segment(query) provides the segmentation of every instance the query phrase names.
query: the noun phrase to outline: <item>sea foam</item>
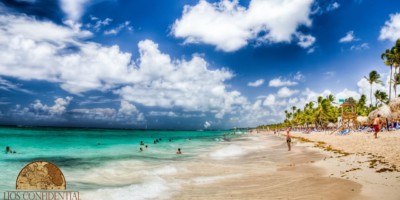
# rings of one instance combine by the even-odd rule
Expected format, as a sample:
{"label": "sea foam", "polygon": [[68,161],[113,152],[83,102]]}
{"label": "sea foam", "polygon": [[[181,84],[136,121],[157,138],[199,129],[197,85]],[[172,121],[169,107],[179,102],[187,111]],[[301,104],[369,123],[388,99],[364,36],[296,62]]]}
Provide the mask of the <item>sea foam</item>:
{"label": "sea foam", "polygon": [[115,200],[126,199],[133,200],[156,199],[167,199],[174,193],[170,193],[177,189],[178,185],[169,182],[159,177],[153,177],[153,178],[145,182],[138,184],[133,184],[128,186],[116,188],[99,189],[94,191],[82,192],[82,199]]}
{"label": "sea foam", "polygon": [[247,154],[246,150],[240,146],[236,145],[230,145],[223,148],[210,153],[210,157],[215,159],[219,159],[234,158],[239,157],[243,155]]}

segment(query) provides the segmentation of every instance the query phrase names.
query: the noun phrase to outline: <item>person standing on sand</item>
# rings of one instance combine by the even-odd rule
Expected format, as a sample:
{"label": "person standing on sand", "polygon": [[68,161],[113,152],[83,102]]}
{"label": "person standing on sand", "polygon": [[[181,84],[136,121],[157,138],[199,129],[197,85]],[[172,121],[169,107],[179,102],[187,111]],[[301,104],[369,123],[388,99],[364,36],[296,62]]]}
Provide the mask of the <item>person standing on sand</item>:
{"label": "person standing on sand", "polygon": [[288,147],[288,151],[291,151],[291,136],[290,135],[291,127],[289,127],[286,132],[287,132],[286,139]]}
{"label": "person standing on sand", "polygon": [[377,139],[377,134],[380,130],[381,128],[381,124],[380,115],[379,113],[375,119],[374,118],[373,126],[375,139]]}

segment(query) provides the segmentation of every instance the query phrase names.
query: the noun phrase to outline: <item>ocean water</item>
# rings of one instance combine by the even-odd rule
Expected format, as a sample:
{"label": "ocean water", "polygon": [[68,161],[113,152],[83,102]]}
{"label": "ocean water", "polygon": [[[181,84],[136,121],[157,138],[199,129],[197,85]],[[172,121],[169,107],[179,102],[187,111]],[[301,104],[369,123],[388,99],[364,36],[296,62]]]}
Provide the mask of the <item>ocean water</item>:
{"label": "ocean water", "polygon": [[[134,130],[86,129],[38,128],[9,128],[1,127],[0,132],[0,148],[4,148],[0,154],[0,192],[15,189],[15,182],[19,172],[24,166],[33,161],[42,160],[51,162],[57,165],[63,172],[67,182],[67,190],[81,191],[83,199],[159,199],[168,198],[172,194],[180,189],[183,179],[174,178],[191,170],[186,163],[193,163],[209,159],[218,160],[241,156],[247,151],[242,147],[228,142],[246,136],[240,132],[224,131],[168,131]],[[207,177],[190,177],[191,180],[202,184],[229,177],[209,176]],[[8,154],[4,153],[6,145],[17,152],[16,154]],[[148,145],[147,149],[140,145],[141,140]],[[184,154],[179,155],[175,153],[179,147]],[[158,144],[153,144],[153,140],[163,138]],[[140,147],[144,148],[144,152],[139,152]]]}

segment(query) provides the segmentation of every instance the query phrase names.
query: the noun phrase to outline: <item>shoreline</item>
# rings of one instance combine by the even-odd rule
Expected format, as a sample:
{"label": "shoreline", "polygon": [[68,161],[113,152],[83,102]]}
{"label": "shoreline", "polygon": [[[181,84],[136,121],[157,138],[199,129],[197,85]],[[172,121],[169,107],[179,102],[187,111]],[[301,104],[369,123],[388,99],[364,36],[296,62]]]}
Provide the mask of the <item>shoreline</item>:
{"label": "shoreline", "polygon": [[[339,177],[327,176],[326,166],[316,165],[326,158],[326,154],[315,149],[310,148],[306,145],[295,145],[296,150],[288,152],[284,141],[277,136],[248,134],[260,141],[231,141],[235,145],[247,145],[254,146],[253,150],[247,154],[235,159],[197,163],[192,163],[186,166],[191,172],[187,174],[183,174],[174,178],[187,180],[187,177],[202,177],[205,179],[213,179],[201,184],[196,181],[189,181],[181,185],[181,189],[170,199],[209,199],[222,200],[227,198],[234,199],[341,199],[368,199],[361,194],[362,190],[362,185],[354,181]],[[265,145],[267,148],[255,148],[259,145]]]}
{"label": "shoreline", "polygon": [[[349,135],[331,135],[325,132],[305,134],[300,132],[290,132],[294,141],[292,144],[292,151],[296,151],[296,148],[303,146],[317,151],[325,155],[325,158],[313,164],[326,170],[326,176],[349,180],[358,183],[362,186],[359,199],[377,199],[382,198],[395,200],[400,198],[400,191],[397,190],[400,188],[400,171],[398,167],[400,162],[400,147],[394,144],[400,142],[400,131],[391,131],[378,134],[378,139],[374,139],[371,133],[360,132],[352,133]],[[281,132],[276,133],[264,131],[259,135],[274,135],[281,138],[286,134]]]}

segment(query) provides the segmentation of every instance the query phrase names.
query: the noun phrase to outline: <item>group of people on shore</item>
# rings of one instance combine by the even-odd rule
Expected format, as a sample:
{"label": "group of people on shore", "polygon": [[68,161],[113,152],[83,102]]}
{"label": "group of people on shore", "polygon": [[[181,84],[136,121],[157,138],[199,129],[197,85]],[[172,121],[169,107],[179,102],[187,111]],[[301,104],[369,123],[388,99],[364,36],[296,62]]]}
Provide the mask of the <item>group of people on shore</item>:
{"label": "group of people on shore", "polygon": [[[147,145],[142,141],[140,142],[140,146],[145,146],[145,149],[148,149],[149,146]],[[153,144],[156,144],[162,141],[162,138],[160,138],[155,140],[154,139]],[[176,154],[182,154],[181,150],[182,149],[178,148]],[[139,150],[139,152],[143,152],[144,151],[143,147],[140,147]],[[172,139],[169,139],[169,142],[172,142]]]}

